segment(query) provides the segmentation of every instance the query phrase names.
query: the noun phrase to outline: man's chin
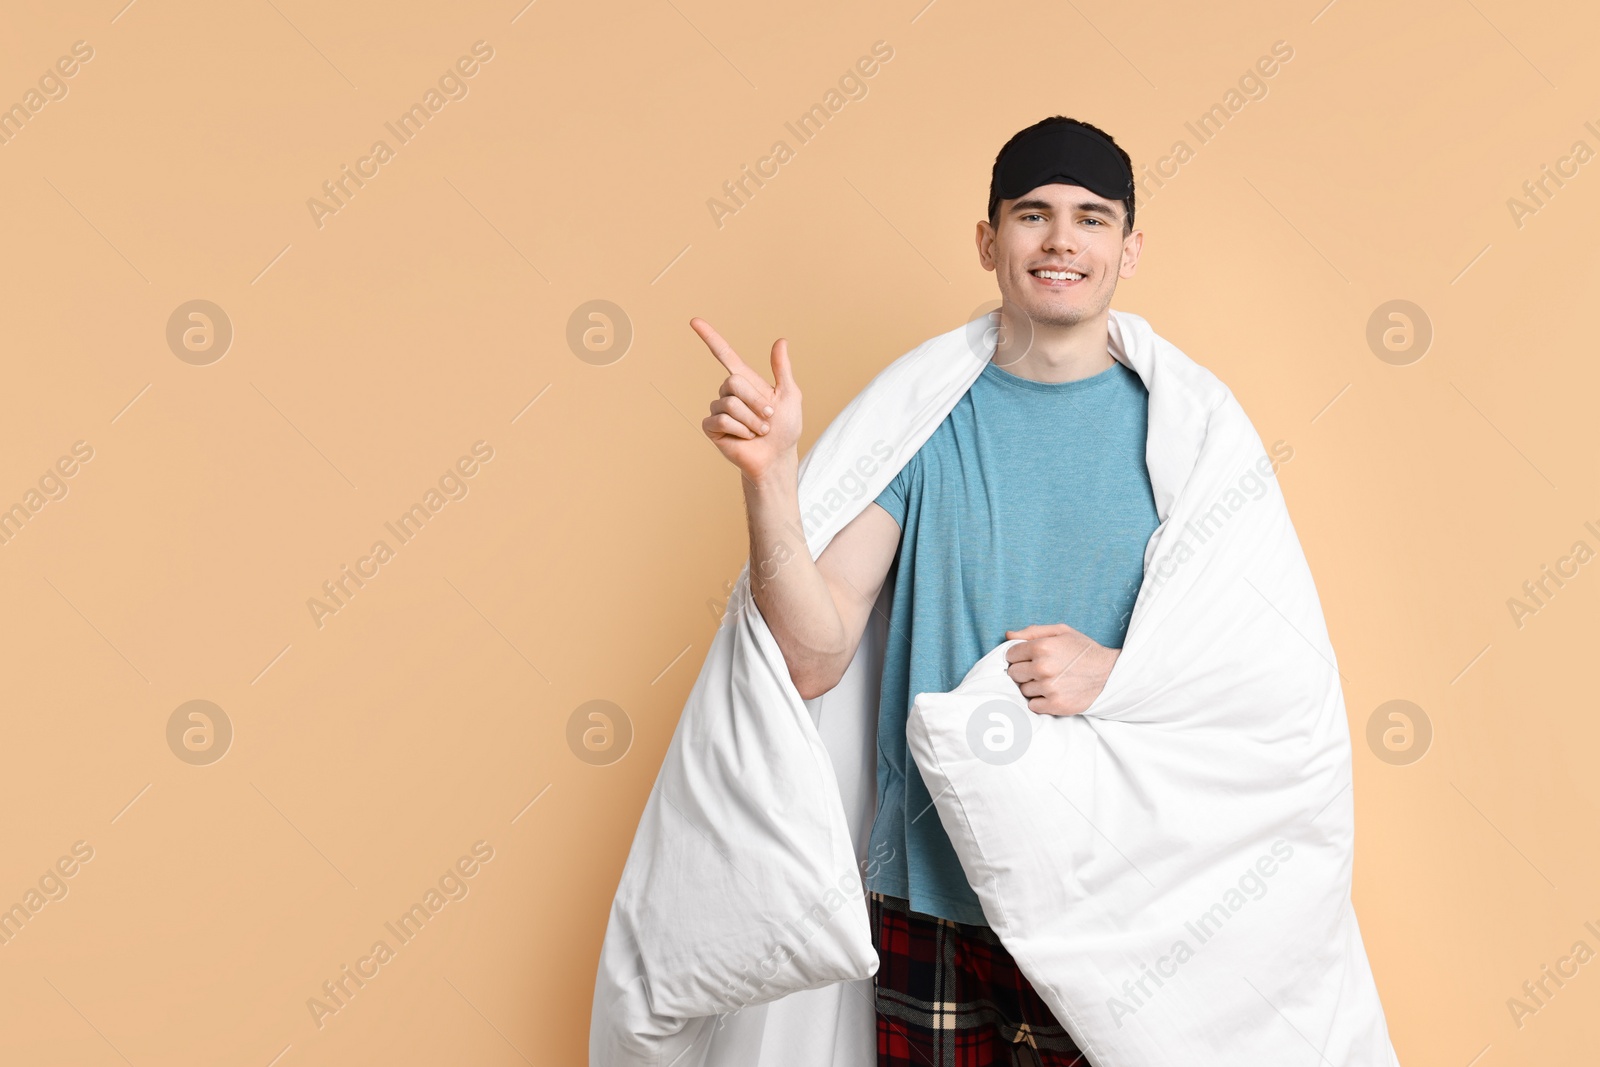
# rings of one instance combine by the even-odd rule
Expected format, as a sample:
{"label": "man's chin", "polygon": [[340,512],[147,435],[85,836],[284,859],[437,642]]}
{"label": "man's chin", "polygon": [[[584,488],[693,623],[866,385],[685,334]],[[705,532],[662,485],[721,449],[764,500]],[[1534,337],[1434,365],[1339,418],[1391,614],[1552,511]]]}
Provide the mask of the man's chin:
{"label": "man's chin", "polygon": [[1109,300],[1102,304],[1095,302],[1096,294],[1091,292],[1075,292],[1070,295],[1064,294],[1054,299],[1036,297],[1025,301],[1015,301],[1010,305],[1022,313],[1037,327],[1071,327],[1092,320],[1104,312]]}
{"label": "man's chin", "polygon": [[1093,313],[1071,304],[1062,303],[1041,306],[1025,307],[1020,309],[1035,326],[1056,327],[1068,327],[1075,326],[1093,317]]}

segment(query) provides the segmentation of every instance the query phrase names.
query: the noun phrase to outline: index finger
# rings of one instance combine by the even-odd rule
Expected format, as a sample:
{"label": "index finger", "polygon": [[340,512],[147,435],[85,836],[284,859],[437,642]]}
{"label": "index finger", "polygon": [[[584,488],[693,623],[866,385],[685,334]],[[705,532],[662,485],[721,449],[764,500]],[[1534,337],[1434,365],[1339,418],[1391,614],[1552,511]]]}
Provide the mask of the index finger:
{"label": "index finger", "polygon": [[1006,649],[1006,658],[1009,663],[1027,662],[1033,659],[1031,644],[1031,639],[1024,639]]}
{"label": "index finger", "polygon": [[690,319],[690,325],[706,344],[712,353],[730,374],[742,374],[749,378],[752,372],[732,348],[709,323],[698,317]]}

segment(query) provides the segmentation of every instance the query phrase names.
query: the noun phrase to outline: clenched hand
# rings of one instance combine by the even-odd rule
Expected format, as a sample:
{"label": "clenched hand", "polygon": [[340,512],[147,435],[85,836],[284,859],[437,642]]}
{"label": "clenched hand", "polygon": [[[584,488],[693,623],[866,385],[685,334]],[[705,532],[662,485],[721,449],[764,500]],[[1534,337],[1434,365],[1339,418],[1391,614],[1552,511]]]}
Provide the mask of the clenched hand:
{"label": "clenched hand", "polygon": [[1028,709],[1039,714],[1077,715],[1089,707],[1102,691],[1121,650],[1106,648],[1065,623],[1032,626],[1006,632],[1006,639],[1023,639],[1007,650],[1008,673],[1028,700]]}

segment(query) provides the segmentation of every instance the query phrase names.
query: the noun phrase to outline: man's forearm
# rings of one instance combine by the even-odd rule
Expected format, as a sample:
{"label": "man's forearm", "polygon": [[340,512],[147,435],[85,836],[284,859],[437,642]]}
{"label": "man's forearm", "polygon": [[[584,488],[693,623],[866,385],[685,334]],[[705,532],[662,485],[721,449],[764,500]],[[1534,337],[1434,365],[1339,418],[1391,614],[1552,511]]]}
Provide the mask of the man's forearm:
{"label": "man's forearm", "polygon": [[803,537],[798,498],[798,456],[792,449],[758,480],[742,477],[750,539],[750,592],[780,647],[797,688],[809,699],[833,684],[845,641],[842,621],[826,580],[812,558]]}

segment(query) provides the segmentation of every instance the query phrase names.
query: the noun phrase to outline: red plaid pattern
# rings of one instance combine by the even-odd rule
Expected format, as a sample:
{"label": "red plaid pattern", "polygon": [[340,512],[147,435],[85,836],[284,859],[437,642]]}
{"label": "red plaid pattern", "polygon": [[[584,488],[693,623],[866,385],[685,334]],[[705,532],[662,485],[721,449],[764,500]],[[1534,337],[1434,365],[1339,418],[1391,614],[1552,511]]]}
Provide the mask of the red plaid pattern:
{"label": "red plaid pattern", "polygon": [[967,925],[910,911],[906,900],[870,892],[871,927],[880,965],[875,979],[879,1067],[1089,1067],[1089,1062],[1065,1028],[1058,1023],[995,934],[987,927]]}

